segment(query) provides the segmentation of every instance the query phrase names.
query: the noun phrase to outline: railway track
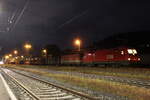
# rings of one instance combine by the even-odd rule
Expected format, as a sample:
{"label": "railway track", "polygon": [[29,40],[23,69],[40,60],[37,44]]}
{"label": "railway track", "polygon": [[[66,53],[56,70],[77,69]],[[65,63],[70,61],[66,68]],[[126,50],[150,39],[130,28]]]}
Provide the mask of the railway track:
{"label": "railway track", "polygon": [[[57,71],[45,70],[39,69],[45,72],[57,74],[68,74],[76,76],[81,76],[86,78],[97,79],[101,79],[110,81],[114,82],[118,82],[128,84],[134,86],[141,87],[145,88],[150,89],[150,80],[144,80],[132,78],[119,77],[113,76],[98,75],[90,74],[83,73],[73,72],[69,72]],[[36,70],[35,68],[34,70]]]}
{"label": "railway track", "polygon": [[86,95],[82,93],[67,89],[63,87],[58,86],[42,80],[29,76],[25,75],[21,73],[15,72],[8,69],[1,68],[2,74],[6,80],[12,87],[12,88],[17,89],[16,91],[22,95],[23,95],[22,99],[19,98],[19,100],[98,100],[98,98],[96,98]]}

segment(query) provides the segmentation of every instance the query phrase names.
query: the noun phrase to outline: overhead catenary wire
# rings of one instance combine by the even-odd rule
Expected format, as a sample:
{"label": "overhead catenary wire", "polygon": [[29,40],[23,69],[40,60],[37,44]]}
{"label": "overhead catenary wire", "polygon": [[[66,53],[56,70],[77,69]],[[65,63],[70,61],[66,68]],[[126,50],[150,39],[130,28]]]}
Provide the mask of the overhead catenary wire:
{"label": "overhead catenary wire", "polygon": [[75,16],[73,16],[73,17],[62,24],[58,26],[58,30],[59,29],[70,23],[79,18],[88,13],[89,10],[86,10],[81,13]]}
{"label": "overhead catenary wire", "polygon": [[[20,20],[28,6],[29,2],[29,0],[27,0],[24,6],[16,20],[12,28],[12,31],[14,29]],[[13,16],[12,15],[12,17],[13,17]]]}

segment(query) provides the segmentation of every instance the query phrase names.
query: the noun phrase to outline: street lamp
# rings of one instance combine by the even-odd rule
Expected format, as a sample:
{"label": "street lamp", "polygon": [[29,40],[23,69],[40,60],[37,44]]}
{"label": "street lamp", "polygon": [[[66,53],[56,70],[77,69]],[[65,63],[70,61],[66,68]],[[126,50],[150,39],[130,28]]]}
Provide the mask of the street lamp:
{"label": "street lamp", "polygon": [[7,55],[6,54],[5,59],[9,59],[9,56]]}
{"label": "street lamp", "polygon": [[12,54],[9,54],[9,57],[12,57]]}
{"label": "street lamp", "polygon": [[28,43],[27,42],[24,46],[24,47],[26,51],[26,56],[30,58],[29,50],[32,48],[32,45]]}
{"label": "street lamp", "polygon": [[18,53],[18,51],[16,50],[14,50],[14,54],[17,55]]}
{"label": "street lamp", "polygon": [[22,58],[24,58],[23,54],[21,57]]}
{"label": "street lamp", "polygon": [[30,44],[26,44],[25,43],[24,48],[28,50],[32,48],[32,45]]}
{"label": "street lamp", "polygon": [[74,42],[75,45],[78,46],[78,50],[80,51],[81,44],[81,40],[80,39],[76,39]]}
{"label": "street lamp", "polygon": [[47,58],[48,60],[47,55],[47,50],[45,49],[42,50],[43,56],[45,56],[45,64],[49,63],[48,62]]}
{"label": "street lamp", "polygon": [[47,50],[45,49],[44,48],[42,52],[45,54],[47,53]]}

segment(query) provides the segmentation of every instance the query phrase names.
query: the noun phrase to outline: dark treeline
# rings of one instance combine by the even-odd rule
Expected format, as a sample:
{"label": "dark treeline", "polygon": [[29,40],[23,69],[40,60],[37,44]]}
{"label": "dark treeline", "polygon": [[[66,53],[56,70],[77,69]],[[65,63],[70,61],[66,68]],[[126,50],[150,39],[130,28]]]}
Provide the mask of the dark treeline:
{"label": "dark treeline", "polygon": [[150,32],[140,31],[142,32],[136,32],[120,33],[116,34],[106,38],[102,40],[98,41],[94,43],[90,46],[88,48],[100,49],[107,48],[112,48],[120,46],[126,46],[135,48],[139,51],[137,52],[144,53],[150,53],[150,40],[149,36]]}

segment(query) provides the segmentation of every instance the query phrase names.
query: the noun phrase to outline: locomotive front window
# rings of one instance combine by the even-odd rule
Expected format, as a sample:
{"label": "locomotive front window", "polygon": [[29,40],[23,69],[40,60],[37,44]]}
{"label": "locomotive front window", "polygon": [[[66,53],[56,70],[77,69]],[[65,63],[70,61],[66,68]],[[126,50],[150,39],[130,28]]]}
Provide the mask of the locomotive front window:
{"label": "locomotive front window", "polygon": [[132,49],[128,49],[127,52],[128,50],[128,54],[132,54],[132,52],[133,54]]}
{"label": "locomotive front window", "polygon": [[137,54],[137,52],[134,48],[133,50],[133,54]]}
{"label": "locomotive front window", "polygon": [[128,50],[128,54],[133,54],[133,55],[137,54],[137,51],[134,49],[128,49],[127,52]]}

